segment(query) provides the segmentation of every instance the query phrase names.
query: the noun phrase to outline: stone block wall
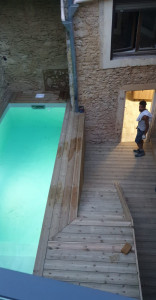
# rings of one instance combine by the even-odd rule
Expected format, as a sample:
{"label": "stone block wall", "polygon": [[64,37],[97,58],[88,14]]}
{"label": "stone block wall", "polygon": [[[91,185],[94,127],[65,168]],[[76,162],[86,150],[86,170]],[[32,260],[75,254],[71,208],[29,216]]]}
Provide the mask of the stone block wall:
{"label": "stone block wall", "polygon": [[5,92],[6,86],[7,85],[5,79],[4,69],[2,59],[3,59],[0,55],[0,103],[1,103]]}
{"label": "stone block wall", "polygon": [[[66,45],[66,36],[65,29],[61,22],[60,9],[60,0],[0,0],[0,56],[6,55],[7,60],[4,66],[5,77],[7,82],[9,82],[9,88],[14,91],[21,91],[25,92],[38,91],[45,91],[45,80],[44,75],[47,71],[54,70],[67,70]],[[48,82],[50,86],[53,86],[50,78]]]}
{"label": "stone block wall", "polygon": [[86,114],[85,128],[86,138],[88,142],[99,143],[106,141],[119,141],[121,136],[121,132],[116,132],[116,123],[118,104],[118,97],[119,91],[124,85],[135,84],[156,83],[156,66],[125,67],[124,68],[108,69],[101,69],[100,62],[101,57],[100,53],[101,49],[100,41],[99,22],[99,1],[95,0],[94,2],[83,4],[81,4],[74,18],[75,41],[76,51],[79,97],[79,105],[84,105]]}

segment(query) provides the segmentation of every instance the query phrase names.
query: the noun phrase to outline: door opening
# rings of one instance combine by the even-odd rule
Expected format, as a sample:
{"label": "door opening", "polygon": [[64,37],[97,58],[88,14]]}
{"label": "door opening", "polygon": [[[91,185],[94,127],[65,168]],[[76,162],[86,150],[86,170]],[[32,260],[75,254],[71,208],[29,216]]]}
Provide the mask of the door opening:
{"label": "door opening", "polygon": [[147,108],[151,113],[152,109],[152,102],[155,94],[155,90],[138,90],[134,91],[127,91],[126,94],[125,105],[124,116],[122,132],[121,141],[124,142],[131,142],[135,141],[136,132],[137,122],[136,120],[140,112],[139,111],[139,102],[143,100],[145,100],[147,103],[146,109]]}

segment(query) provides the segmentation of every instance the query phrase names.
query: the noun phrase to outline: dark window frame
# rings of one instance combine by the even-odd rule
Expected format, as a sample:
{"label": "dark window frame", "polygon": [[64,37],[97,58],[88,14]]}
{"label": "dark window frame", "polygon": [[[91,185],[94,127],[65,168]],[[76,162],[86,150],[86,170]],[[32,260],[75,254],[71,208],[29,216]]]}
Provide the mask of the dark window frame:
{"label": "dark window frame", "polygon": [[[134,29],[134,23],[133,26],[133,30],[132,28],[133,33],[133,37],[130,38],[133,39],[135,34],[136,37],[135,46],[136,47],[129,47],[129,51],[127,46],[127,48],[120,49],[116,51],[113,51],[113,37],[114,23],[116,11],[115,8],[115,1],[113,0],[112,22],[112,23],[111,38],[111,49],[110,58],[111,60],[116,57],[134,56],[151,55],[156,55],[156,49],[152,49],[148,48],[148,49],[145,48],[139,49],[139,44],[141,28],[141,24],[142,12],[146,11],[147,8],[143,8],[137,9],[136,8],[132,9],[133,8],[129,9],[124,8],[123,11],[126,12],[138,12],[138,21],[136,25],[136,27],[138,28]],[[152,11],[153,8],[150,7],[147,9]],[[135,31],[136,29],[136,33]]]}

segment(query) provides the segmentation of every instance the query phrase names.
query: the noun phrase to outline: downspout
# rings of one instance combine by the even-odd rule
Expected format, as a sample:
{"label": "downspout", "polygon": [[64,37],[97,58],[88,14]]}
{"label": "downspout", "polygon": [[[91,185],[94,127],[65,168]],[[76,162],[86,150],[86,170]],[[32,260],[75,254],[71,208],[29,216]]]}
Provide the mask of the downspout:
{"label": "downspout", "polygon": [[78,99],[78,88],[77,77],[76,62],[75,47],[74,42],[74,38],[73,21],[73,17],[76,11],[79,6],[78,4],[73,4],[73,0],[67,0],[68,6],[68,15],[66,20],[66,18],[64,8],[64,0],[61,0],[61,18],[62,22],[66,29],[69,36],[70,42],[71,55],[72,65],[73,80],[74,90],[74,104],[75,112],[79,112]]}

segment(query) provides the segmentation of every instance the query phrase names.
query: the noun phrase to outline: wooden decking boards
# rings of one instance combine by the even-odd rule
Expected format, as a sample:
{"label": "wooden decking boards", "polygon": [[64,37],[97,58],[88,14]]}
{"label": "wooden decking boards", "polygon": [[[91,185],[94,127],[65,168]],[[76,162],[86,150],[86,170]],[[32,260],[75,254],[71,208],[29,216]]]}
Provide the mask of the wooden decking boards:
{"label": "wooden decking boards", "polygon": [[[130,222],[125,220],[121,203],[114,185],[112,185],[111,191],[103,189],[103,191],[94,193],[90,192],[88,188],[82,191],[77,218],[68,225],[52,239],[48,241],[48,247],[44,267],[43,276],[81,285],[127,296],[141,299],[140,295],[136,257],[133,233],[133,229]],[[126,242],[132,243],[132,251],[127,256],[121,253],[122,248]]]}
{"label": "wooden decking boards", "polygon": [[35,93],[31,91],[30,93],[26,93],[22,92],[14,93],[14,98],[10,98],[10,103],[34,103],[60,103],[67,102],[69,100],[65,94],[64,100],[61,96],[61,95],[60,91],[50,92],[43,92],[44,96],[44,98],[36,98],[36,93]]}
{"label": "wooden decking boards", "polygon": [[68,104],[66,111],[59,144],[51,183],[44,219],[38,249],[34,270],[34,274],[42,276],[43,272],[46,253],[49,241],[47,240],[51,239],[67,225],[70,221],[71,209],[73,215],[77,214],[77,209],[81,186],[81,171],[83,151],[84,127],[84,114],[75,113],[71,111]]}
{"label": "wooden decking boards", "polygon": [[[44,262],[42,275],[51,278],[106,291],[135,298],[136,299],[142,299],[140,285],[136,251],[135,239],[132,219],[127,207],[125,209],[125,199],[121,202],[120,198],[122,191],[119,183],[114,185],[114,177],[110,180],[104,181],[101,177],[94,180],[94,172],[96,176],[96,160],[92,159],[92,154],[88,149],[93,146],[87,145],[85,156],[85,173],[79,207],[77,197],[75,199],[75,205],[76,209],[73,217],[68,219],[68,223],[64,224],[64,217],[66,220],[66,213],[72,205],[66,207],[67,197],[71,196],[73,192],[66,194],[66,199],[61,203],[65,210],[59,217],[61,226],[56,234],[51,234],[55,227],[52,226],[49,234]],[[132,244],[132,250],[128,255],[124,255],[121,250],[126,243]],[[102,174],[105,174],[102,157],[100,157],[102,164],[99,164]],[[80,177],[80,170],[77,170],[78,164],[75,170],[78,177]],[[90,157],[94,164],[88,164]],[[77,149],[75,143],[71,148]],[[110,156],[110,149],[106,155]],[[75,154],[75,162],[77,156]],[[70,175],[68,173],[67,180]]]}
{"label": "wooden decking boards", "polygon": [[143,295],[143,300],[151,300],[156,299],[156,240],[155,236],[156,230],[156,219],[155,215],[156,211],[156,194],[155,190],[156,184],[156,165],[154,161],[150,144],[145,144],[146,156],[139,158],[135,158],[132,150],[136,148],[135,144],[131,143],[111,144],[107,144],[100,145],[86,145],[85,170],[84,192],[90,190],[91,194],[96,196],[105,185],[110,185],[114,180],[118,180],[120,182],[134,221],[134,225],[136,236],[136,241],[138,256],[142,287]]}

